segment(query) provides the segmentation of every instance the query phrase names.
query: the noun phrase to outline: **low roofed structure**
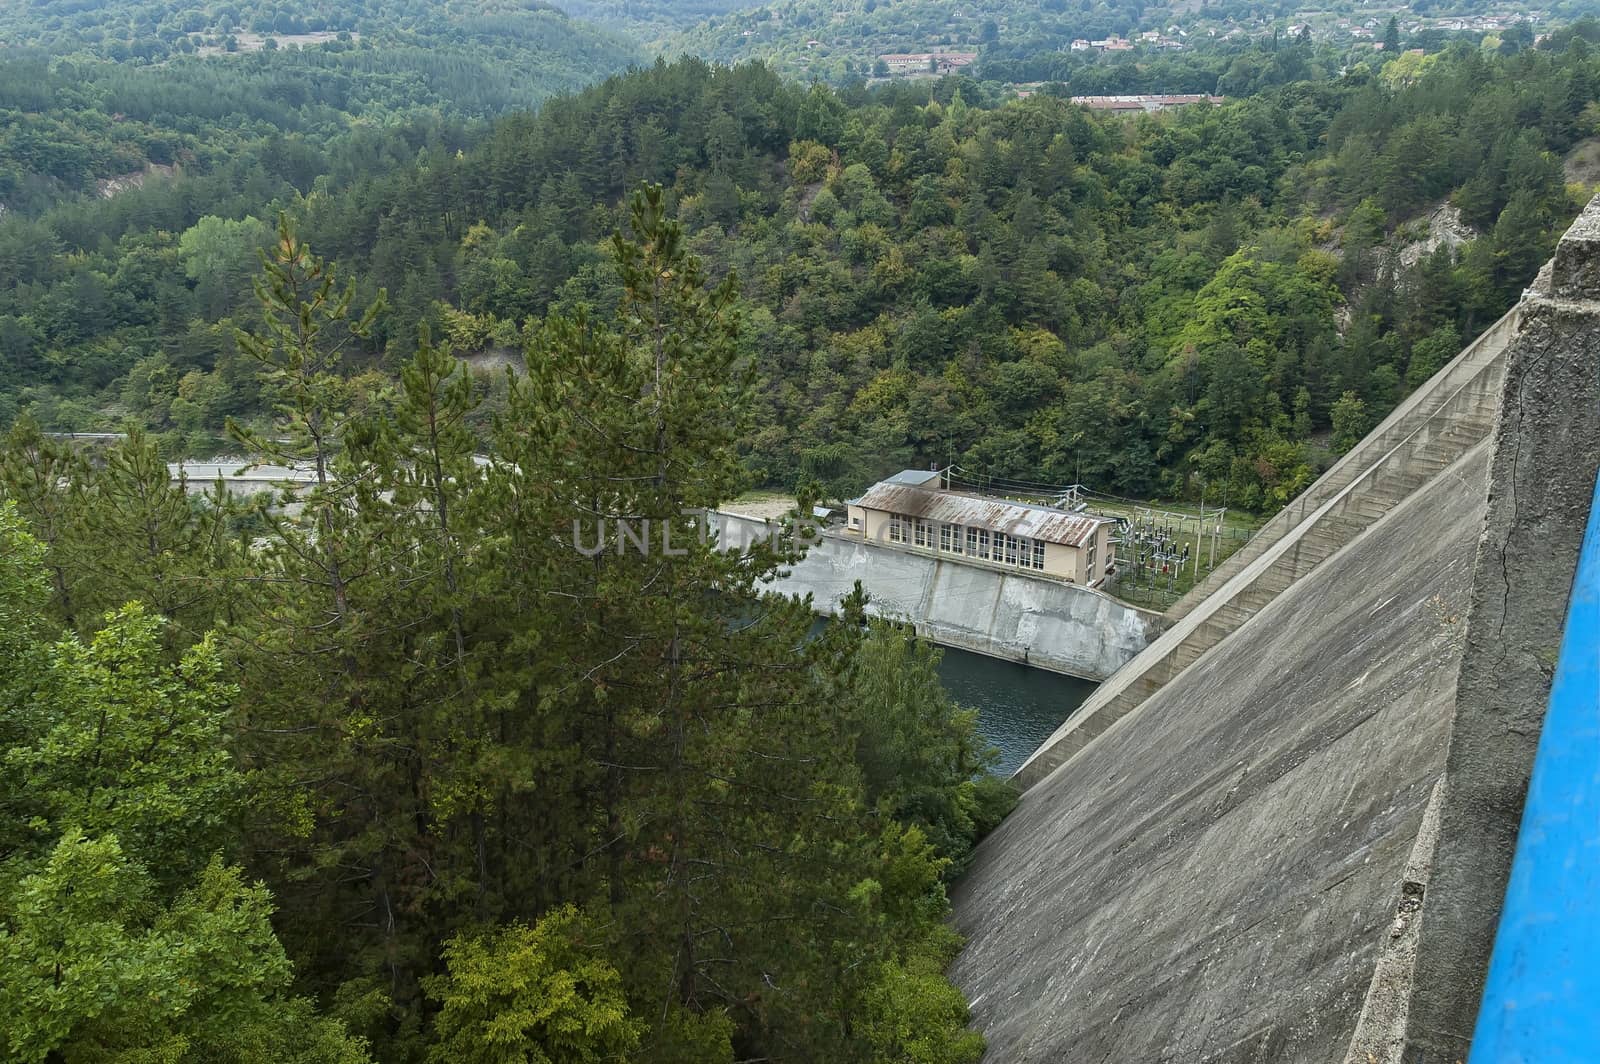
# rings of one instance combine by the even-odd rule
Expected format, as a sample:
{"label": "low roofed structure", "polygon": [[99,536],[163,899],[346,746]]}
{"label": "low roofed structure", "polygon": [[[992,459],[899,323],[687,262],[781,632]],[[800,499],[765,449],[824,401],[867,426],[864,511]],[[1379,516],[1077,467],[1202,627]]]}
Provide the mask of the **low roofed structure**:
{"label": "low roofed structure", "polygon": [[890,74],[899,75],[926,73],[948,73],[971,65],[977,61],[977,52],[945,52],[899,53],[882,54],[877,57],[887,68]]}
{"label": "low roofed structure", "polygon": [[1173,94],[1145,95],[1089,95],[1072,97],[1071,102],[1096,110],[1123,113],[1152,113],[1174,107],[1203,103],[1217,105],[1224,102],[1224,97],[1204,94]]}
{"label": "low roofed structure", "polygon": [[1087,513],[1074,513],[1048,507],[962,493],[911,486],[885,481],[875,486],[853,504],[863,509],[895,513],[935,522],[985,529],[1072,547],[1085,547],[1103,527],[1115,524],[1115,519]]}
{"label": "low roofed structure", "polygon": [[937,472],[906,470],[879,483],[848,505],[849,531],[871,542],[930,551],[964,561],[1020,568],[1042,575],[1094,586],[1102,582],[1115,563],[1115,547],[1110,534],[1116,519],[1093,514],[943,489]]}

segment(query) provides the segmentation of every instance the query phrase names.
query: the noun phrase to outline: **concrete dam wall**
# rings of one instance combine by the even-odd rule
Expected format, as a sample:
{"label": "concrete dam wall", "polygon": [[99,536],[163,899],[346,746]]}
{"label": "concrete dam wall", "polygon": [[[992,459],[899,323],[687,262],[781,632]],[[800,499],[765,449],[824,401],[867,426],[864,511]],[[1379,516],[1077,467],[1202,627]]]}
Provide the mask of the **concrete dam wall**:
{"label": "concrete dam wall", "polygon": [[1515,335],[1520,311],[1513,309],[1415,393],[1313,485],[1166,614],[1167,631],[1145,652],[1094,693],[1016,773],[1018,783],[1030,787],[1182,672],[1295,583],[1490,435],[1494,423],[1508,344]]}
{"label": "concrete dam wall", "polygon": [[[859,580],[871,597],[869,613],[911,623],[919,634],[933,642],[1096,681],[1105,680],[1144,649],[1160,628],[1159,615],[1134,608],[1104,593],[1078,585],[964,562],[957,562],[831,532],[823,534],[804,559],[774,580],[773,589],[794,597],[811,596],[818,612],[832,613]],[[735,550],[768,533],[772,527],[762,520],[718,512],[719,543]]]}
{"label": "concrete dam wall", "polygon": [[1197,1062],[1204,1064],[1451,1064],[1466,1060],[1579,551],[1600,466],[1600,198],[1574,225],[1520,306],[1385,422],[1231,570],[1219,573],[1210,594],[1179,605],[1175,625],[1094,695],[1037,758],[1019,806],[982,844],[952,896],[965,947],[952,968],[994,1061]]}

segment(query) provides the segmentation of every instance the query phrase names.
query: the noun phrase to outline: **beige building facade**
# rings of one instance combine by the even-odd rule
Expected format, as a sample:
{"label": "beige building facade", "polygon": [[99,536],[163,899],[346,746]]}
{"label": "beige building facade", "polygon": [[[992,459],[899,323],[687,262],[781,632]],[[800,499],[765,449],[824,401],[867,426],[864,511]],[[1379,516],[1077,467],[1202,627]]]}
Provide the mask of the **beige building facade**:
{"label": "beige building facade", "polygon": [[1111,534],[1115,519],[941,489],[937,472],[906,471],[878,484],[848,506],[848,531],[867,542],[936,554],[979,565],[1012,569],[1094,587],[1100,585],[1116,562]]}

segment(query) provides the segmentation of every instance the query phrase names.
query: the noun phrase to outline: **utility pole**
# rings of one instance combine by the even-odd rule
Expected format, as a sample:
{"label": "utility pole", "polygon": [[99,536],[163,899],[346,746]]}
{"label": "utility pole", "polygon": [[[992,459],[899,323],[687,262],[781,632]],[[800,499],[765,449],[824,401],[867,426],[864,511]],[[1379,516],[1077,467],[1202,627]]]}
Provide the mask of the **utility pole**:
{"label": "utility pole", "polygon": [[1198,582],[1199,557],[1203,548],[1203,541],[1205,513],[1205,493],[1207,485],[1203,479],[1202,484],[1202,496],[1200,502],[1200,515],[1197,523],[1195,553],[1193,572],[1196,582]]}

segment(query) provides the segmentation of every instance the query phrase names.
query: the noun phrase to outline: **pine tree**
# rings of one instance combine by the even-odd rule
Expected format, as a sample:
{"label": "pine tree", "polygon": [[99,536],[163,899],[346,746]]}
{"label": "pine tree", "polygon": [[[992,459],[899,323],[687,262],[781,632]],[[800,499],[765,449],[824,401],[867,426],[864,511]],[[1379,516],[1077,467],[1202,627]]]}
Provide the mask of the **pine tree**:
{"label": "pine tree", "polygon": [[126,437],[107,451],[102,466],[84,474],[83,524],[96,549],[85,554],[86,579],[82,596],[86,608],[102,613],[135,599],[175,624],[173,634],[192,642],[213,625],[218,581],[236,556],[235,543],[227,530],[227,509],[214,497],[207,504],[193,505],[185,487],[174,482],[155,442],[135,426]]}
{"label": "pine tree", "polygon": [[262,860],[283,898],[290,943],[320,981],[376,989],[401,1012],[420,997],[418,981],[441,936],[423,920],[425,901],[439,881],[429,862],[436,840],[428,793],[427,707],[411,684],[414,619],[404,607],[406,566],[415,558],[414,523],[405,521],[385,493],[394,456],[384,445],[379,422],[356,407],[353,384],[338,370],[342,352],[374,330],[382,296],[359,317],[353,313],[354,286],[338,287],[333,271],[283,221],[256,291],[263,308],[262,334],[239,334],[239,347],[258,362],[278,418],[265,430],[229,425],[257,461],[281,464],[307,478],[282,490],[270,533],[255,553],[256,570],[233,587],[251,609],[227,634],[247,679],[242,700],[253,741],[250,752],[265,796],[263,821],[255,831]]}
{"label": "pine tree", "polygon": [[[762,545],[747,553],[723,552],[702,538],[706,511],[733,495],[742,483],[735,446],[748,415],[749,371],[739,354],[733,281],[709,288],[701,265],[683,250],[681,228],[666,218],[661,190],[647,187],[632,203],[632,238],[612,241],[623,292],[616,329],[580,316],[547,320],[499,436],[505,497],[519,499],[517,538],[538,561],[526,567],[529,601],[548,615],[533,670],[541,716],[576,741],[592,771],[574,765],[574,783],[590,796],[590,851],[578,854],[593,896],[604,900],[633,1011],[650,1025],[643,1038],[653,1060],[707,1060],[743,1057],[874,1060],[868,999],[897,963],[947,954],[929,943],[946,909],[939,875],[947,867],[922,832],[864,804],[853,718],[834,709],[844,692],[835,677],[862,636],[851,624],[809,642],[806,605],[758,594],[759,582],[794,553],[792,538]],[[956,757],[956,776],[974,767]]]}
{"label": "pine tree", "polygon": [[53,614],[70,629],[91,621],[93,611],[84,611],[79,586],[84,577],[83,563],[87,547],[82,516],[82,485],[87,470],[84,461],[69,445],[47,438],[32,415],[24,414],[13,424],[0,455],[0,494],[13,501],[46,551],[45,569],[51,585]]}

